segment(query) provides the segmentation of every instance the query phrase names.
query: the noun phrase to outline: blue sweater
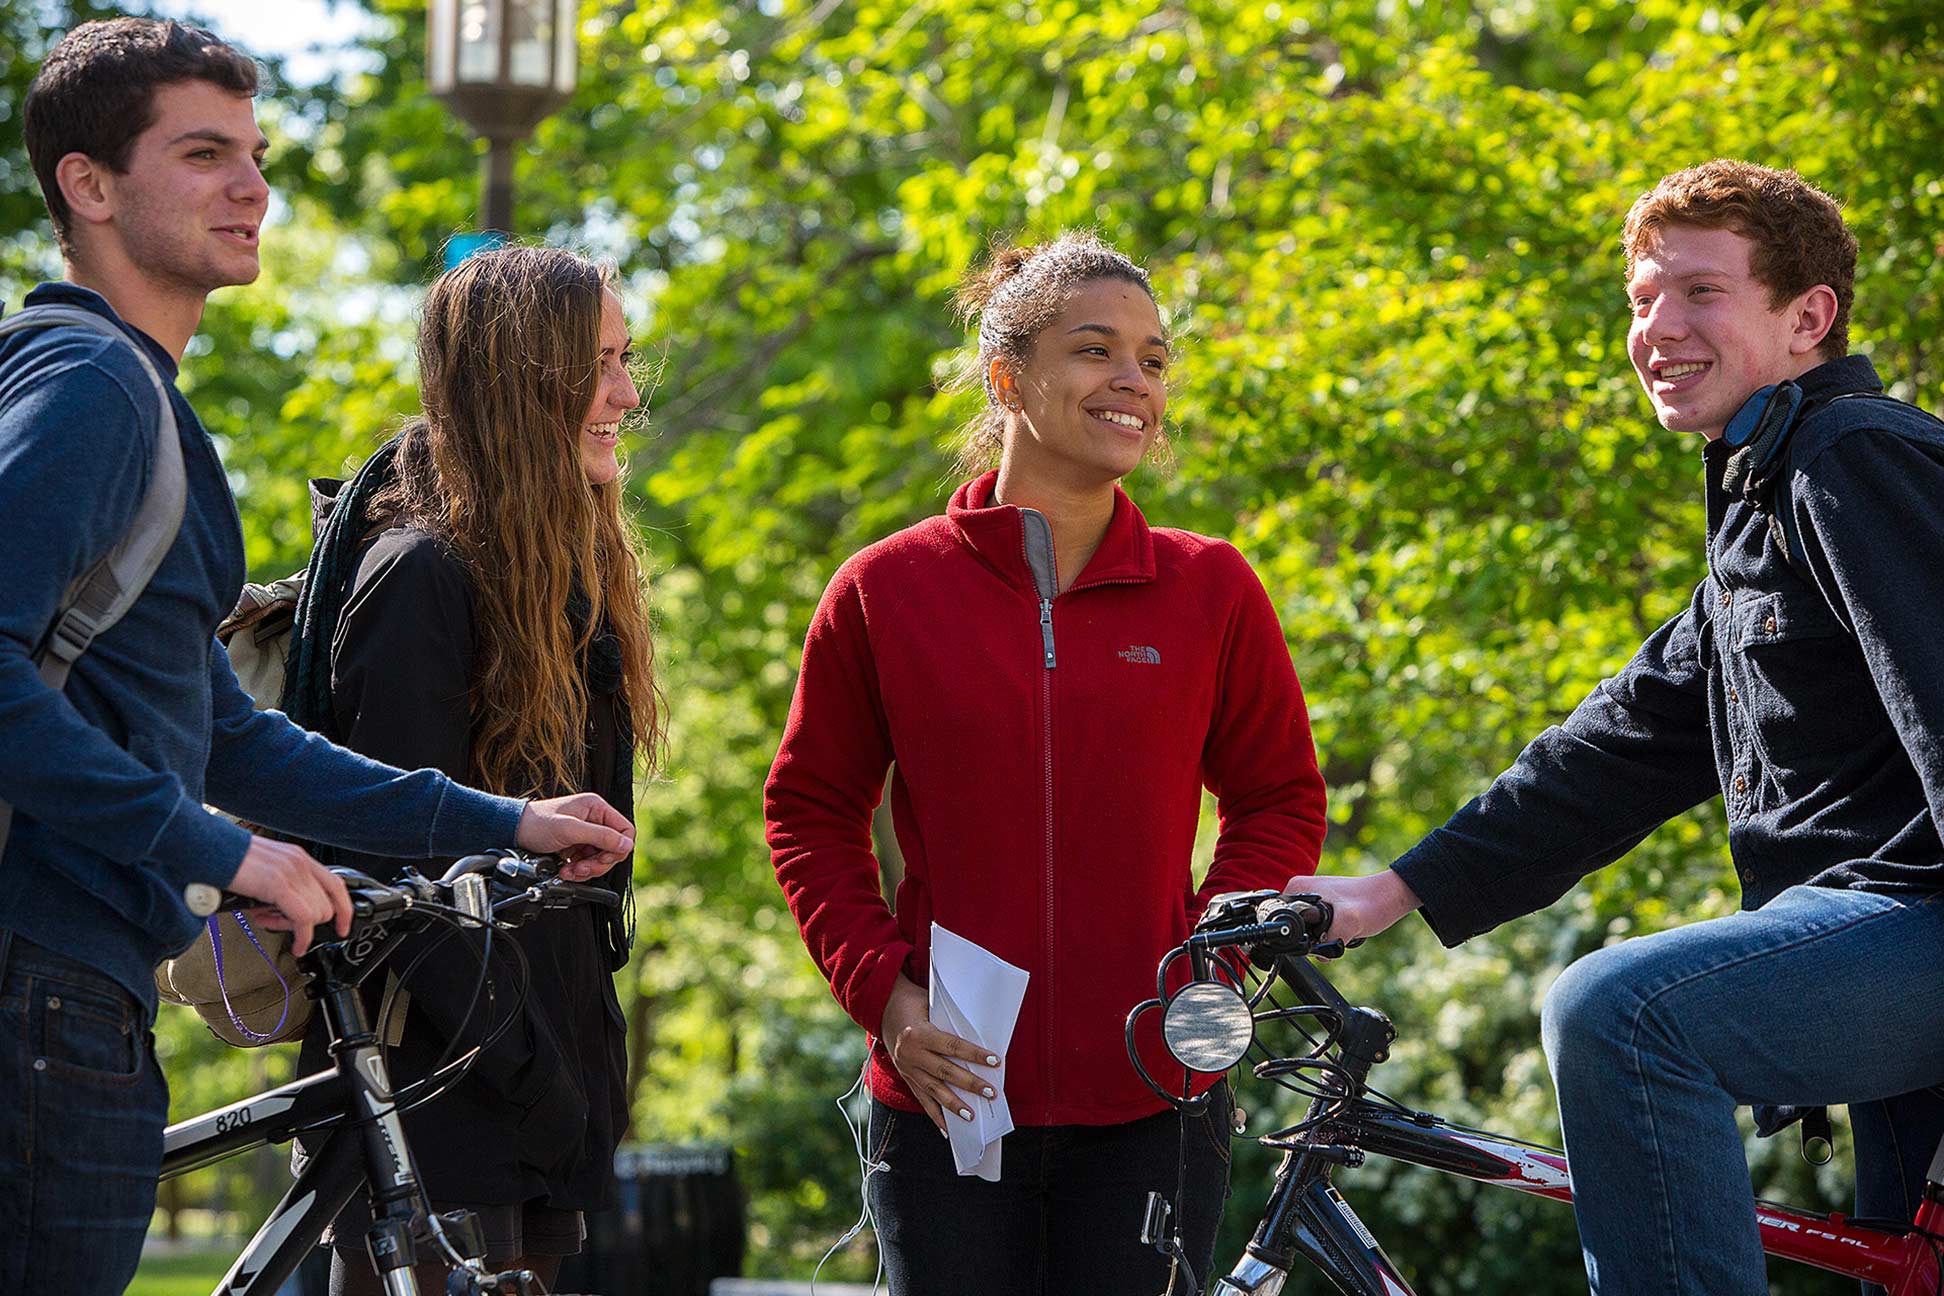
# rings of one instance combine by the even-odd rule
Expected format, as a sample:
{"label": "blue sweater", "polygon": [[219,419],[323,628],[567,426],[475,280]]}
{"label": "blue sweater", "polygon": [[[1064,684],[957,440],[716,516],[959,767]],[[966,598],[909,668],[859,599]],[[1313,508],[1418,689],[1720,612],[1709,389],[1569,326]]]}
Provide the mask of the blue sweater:
{"label": "blue sweater", "polygon": [[[154,1010],[153,965],[187,946],[201,928],[182,898],[187,883],[228,884],[248,847],[248,833],[205,809],[204,802],[279,831],[371,854],[425,858],[511,844],[524,803],[472,791],[431,770],[406,773],[355,755],[293,725],[279,712],[254,710],[213,636],[246,578],[240,520],[214,445],[184,398],[170,388],[189,488],[180,533],[140,600],[77,663],[62,694],[44,687],[30,658],[71,581],[124,536],[147,487],[159,425],[154,389],[133,354],[110,339],[58,327],[0,338],[0,798],[16,807],[12,830],[0,862],[0,927],[97,967]],[[71,284],[47,284],[31,292],[26,303],[70,302],[115,320],[172,383],[177,365],[157,343],[116,318],[103,297]]]}

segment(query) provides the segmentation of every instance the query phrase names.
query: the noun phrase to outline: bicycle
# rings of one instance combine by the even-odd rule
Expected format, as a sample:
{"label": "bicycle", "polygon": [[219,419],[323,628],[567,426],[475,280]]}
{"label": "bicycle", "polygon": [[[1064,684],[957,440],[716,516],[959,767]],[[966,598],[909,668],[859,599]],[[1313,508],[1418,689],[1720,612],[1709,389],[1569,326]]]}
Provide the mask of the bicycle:
{"label": "bicycle", "polygon": [[[330,1131],[211,1296],[274,1296],[361,1186],[367,1189],[373,1220],[366,1247],[389,1296],[418,1296],[413,1225],[419,1219],[452,1270],[445,1289],[450,1296],[525,1295],[542,1290],[531,1271],[487,1272],[483,1237],[470,1211],[434,1214],[424,1196],[399,1113],[437,1097],[464,1075],[480,1052],[518,1017],[517,1002],[477,1046],[400,1091],[393,1092],[384,1052],[358,989],[408,935],[434,922],[484,934],[476,948],[481,978],[464,1019],[469,1022],[488,980],[493,938],[542,912],[580,904],[619,905],[619,896],[606,888],[555,877],[559,859],[501,851],[460,858],[435,882],[410,871],[394,886],[348,869],[335,869],[350,891],[354,915],[348,937],[322,927],[298,963],[328,1031],[334,1067],[176,1124],[165,1130],[162,1178],[166,1180],[302,1133]],[[206,889],[189,899],[197,912],[258,907],[259,902]],[[399,977],[407,982],[416,959]]]}
{"label": "bicycle", "polygon": [[[1571,1177],[1564,1152],[1513,1137],[1470,1128],[1409,1107],[1368,1086],[1368,1073],[1387,1058],[1397,1033],[1383,1012],[1349,1004],[1312,960],[1341,957],[1346,945],[1326,938],[1333,913],[1320,897],[1266,892],[1229,893],[1213,901],[1187,942],[1165,955],[1157,972],[1157,996],[1134,1008],[1126,1023],[1127,1052],[1145,1083],[1178,1110],[1193,1111],[1207,1099],[1188,1096],[1192,1074],[1224,1074],[1257,1049],[1253,1073],[1310,1098],[1304,1118],[1257,1140],[1284,1152],[1266,1208],[1242,1257],[1209,1291],[1209,1296],[1277,1296],[1298,1260],[1305,1260],[1347,1296],[1414,1296],[1413,1289],[1331,1181],[1336,1169],[1360,1166],[1371,1154],[1566,1203],[1572,1200]],[[1911,1222],[1863,1221],[1759,1200],[1757,1214],[1765,1253],[1884,1286],[1892,1296],[1933,1296],[1944,1291],[1944,1150],[1942,1144],[1930,1166],[1923,1200]],[[1152,1010],[1162,1012],[1162,1042],[1184,1070],[1183,1091],[1173,1094],[1151,1076],[1135,1043],[1136,1023]],[[1202,1293],[1172,1227],[1173,1205],[1151,1193],[1140,1238],[1173,1258],[1190,1296]],[[1303,1034],[1310,1049],[1290,1057],[1271,1054],[1257,1040],[1258,1025],[1287,1021]],[[1191,978],[1171,994],[1167,984],[1182,958],[1190,961]],[[1285,1006],[1272,993],[1279,982],[1298,1000]],[[1303,1017],[1323,1027],[1320,1039],[1296,1022]]]}

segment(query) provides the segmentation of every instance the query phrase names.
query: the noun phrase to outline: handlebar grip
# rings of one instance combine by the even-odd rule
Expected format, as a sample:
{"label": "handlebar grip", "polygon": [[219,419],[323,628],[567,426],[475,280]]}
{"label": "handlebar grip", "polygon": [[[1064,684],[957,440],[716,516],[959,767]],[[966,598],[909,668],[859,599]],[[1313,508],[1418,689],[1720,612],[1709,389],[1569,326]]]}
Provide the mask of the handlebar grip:
{"label": "handlebar grip", "polygon": [[1271,915],[1286,910],[1314,939],[1326,935],[1333,921],[1334,914],[1333,905],[1319,896],[1306,894],[1289,894],[1264,903],[1257,910],[1262,921],[1272,921]]}
{"label": "handlebar grip", "polygon": [[186,906],[193,915],[202,918],[206,918],[214,914],[221,906],[222,893],[219,888],[204,883],[190,883],[184,888],[183,897]]}
{"label": "handlebar grip", "polygon": [[202,883],[192,883],[185,886],[183,894],[185,903],[191,913],[200,918],[208,918],[221,911],[267,907],[263,901]]}
{"label": "handlebar grip", "polygon": [[621,897],[614,891],[606,887],[585,883],[555,881],[549,889],[564,900],[580,900],[610,908],[619,908]]}
{"label": "handlebar grip", "polygon": [[[267,901],[204,883],[190,883],[183,888],[183,898],[186,906],[196,917],[207,918],[220,911],[240,909],[244,910],[275,907]],[[359,870],[340,866],[329,870],[345,884],[351,895],[355,913],[368,913],[383,907],[401,892],[401,888],[383,883]],[[485,858],[496,864],[498,857],[472,857]],[[359,908],[360,899],[364,900],[364,909]]]}

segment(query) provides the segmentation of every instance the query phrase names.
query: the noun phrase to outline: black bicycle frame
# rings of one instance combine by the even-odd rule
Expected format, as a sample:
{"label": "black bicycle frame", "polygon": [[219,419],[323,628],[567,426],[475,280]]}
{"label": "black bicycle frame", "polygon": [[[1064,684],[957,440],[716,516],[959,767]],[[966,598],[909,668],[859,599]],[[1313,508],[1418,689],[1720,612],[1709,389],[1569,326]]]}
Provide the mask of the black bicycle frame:
{"label": "black bicycle frame", "polygon": [[387,1066],[356,985],[396,941],[380,937],[349,952],[331,946],[318,951],[320,1003],[331,1037],[335,1067],[167,1128],[161,1177],[166,1180],[262,1146],[287,1142],[302,1130],[338,1120],[211,1296],[273,1296],[299,1267],[323,1230],[368,1182],[373,1219],[410,1222],[418,1194],[418,1176],[395,1104]]}
{"label": "black bicycle frame", "polygon": [[1347,1296],[1410,1296],[1411,1289],[1376,1240],[1330,1181],[1336,1167],[1359,1165],[1367,1153],[1561,1200],[1570,1200],[1570,1184],[1561,1153],[1450,1128],[1430,1117],[1409,1116],[1359,1099],[1285,1155],[1260,1224],[1237,1268],[1210,1288],[1214,1296],[1274,1296],[1299,1256],[1325,1275]]}
{"label": "black bicycle frame", "polygon": [[[1307,1113],[1316,1123],[1288,1145],[1260,1224],[1234,1270],[1210,1284],[1209,1296],[1277,1296],[1298,1259],[1305,1260],[1347,1296],[1413,1296],[1412,1289],[1330,1180],[1336,1168],[1358,1166],[1371,1154],[1563,1202],[1572,1202],[1572,1184],[1564,1152],[1453,1125],[1434,1117],[1372,1102],[1361,1097],[1370,1067],[1385,1059],[1392,1034],[1387,1019],[1370,1009],[1352,1008],[1305,958],[1278,959],[1277,973],[1302,999],[1337,1020],[1340,1066],[1349,1088],[1315,1099]],[[1759,1202],[1756,1213],[1766,1253],[1905,1291],[1931,1291],[1936,1273],[1926,1239],[1918,1233],[1889,1230],[1769,1202]],[[1924,1211],[1936,1212],[1944,1191],[1933,1174]],[[1944,1169],[1944,1149],[1936,1164]]]}

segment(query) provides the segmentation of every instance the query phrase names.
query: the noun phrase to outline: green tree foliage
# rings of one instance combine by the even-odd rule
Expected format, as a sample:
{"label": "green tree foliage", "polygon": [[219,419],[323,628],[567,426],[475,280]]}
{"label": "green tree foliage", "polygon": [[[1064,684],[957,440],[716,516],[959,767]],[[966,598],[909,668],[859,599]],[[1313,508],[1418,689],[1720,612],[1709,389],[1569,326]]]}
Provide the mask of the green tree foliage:
{"label": "green tree foliage", "polygon": [[[1944,383],[1938,356],[1944,23],[1927,0],[1473,5],[1442,0],[1183,0],[1138,6],[1055,0],[590,0],[584,9],[581,88],[520,158],[518,225],[616,258],[657,379],[648,426],[633,431],[631,482],[655,557],[661,660],[675,718],[668,767],[642,795],[642,952],[628,976],[640,1136],[733,1139],[752,1193],[757,1266],[801,1274],[854,1213],[855,1165],[830,1100],[849,1082],[862,1048],[804,957],[767,865],[759,804],[811,606],[844,555],[942,505],[965,403],[936,381],[967,344],[948,305],[953,282],[993,241],[1088,224],[1149,263],[1180,340],[1171,432],[1176,466],[1129,483],[1152,520],[1232,538],[1257,566],[1282,616],[1307,690],[1333,799],[1326,870],[1379,868],[1473,793],[1678,607],[1703,569],[1696,445],[1655,427],[1627,367],[1618,231],[1627,203],[1663,172],[1718,154],[1795,167],[1843,198],[1864,245],[1854,335],[1904,394],[1935,405]],[[476,151],[423,89],[423,11],[415,0],[369,0],[371,71],[320,87],[279,87],[267,105],[283,205],[262,286],[220,296],[188,374],[243,486],[253,568],[270,575],[301,562],[307,538],[300,479],[365,452],[412,403],[409,306],[448,234],[474,220]],[[1445,954],[1413,923],[1340,966],[1347,988],[1396,1017],[1403,1040],[1379,1079],[1405,1101],[1538,1138],[1557,1133],[1536,1027],[1537,1004],[1560,967],[1600,943],[1734,907],[1718,807],[1702,807],[1540,915]],[[1581,1290],[1569,1213],[1418,1172],[1375,1166],[1342,1177],[1357,1208],[1429,1290]],[[6,13],[6,82],[15,91],[69,7],[50,3]],[[1840,1203],[1845,1178],[1758,1147],[1757,1181],[1779,1193]],[[23,232],[35,214],[16,127],[0,160],[0,202]],[[1267,1158],[1242,1151],[1225,1256],[1267,1191]],[[236,1067],[177,1030],[177,1072],[242,1081]],[[46,252],[24,232],[0,246],[11,296]],[[1777,1272],[1778,1291],[1835,1291],[1813,1274]]]}

